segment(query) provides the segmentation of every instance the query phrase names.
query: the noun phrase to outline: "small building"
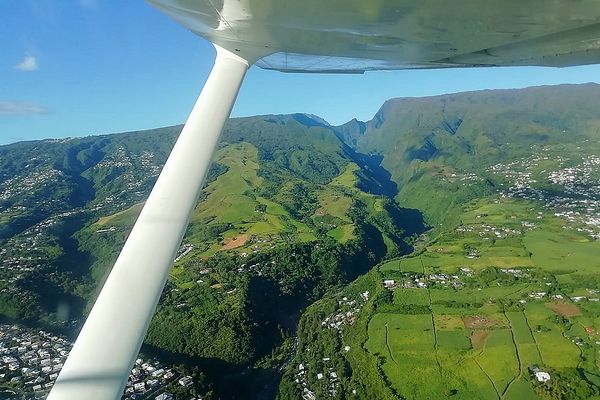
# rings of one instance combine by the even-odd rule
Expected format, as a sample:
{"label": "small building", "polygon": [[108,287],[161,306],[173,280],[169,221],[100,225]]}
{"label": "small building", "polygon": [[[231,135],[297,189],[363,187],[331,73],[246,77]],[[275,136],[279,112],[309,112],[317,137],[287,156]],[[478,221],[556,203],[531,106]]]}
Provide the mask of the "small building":
{"label": "small building", "polygon": [[178,380],[178,383],[182,386],[187,387],[192,385],[193,384],[193,380],[191,376],[184,376]]}
{"label": "small building", "polygon": [[150,379],[152,380],[148,380],[147,383],[148,387],[151,388],[155,387],[159,385],[159,381],[155,379]]}
{"label": "small building", "polygon": [[142,382],[134,384],[134,390],[137,392],[144,392],[146,388],[144,382]]}
{"label": "small building", "polygon": [[158,369],[153,372],[152,373],[152,377],[156,378],[161,376],[164,375],[165,371],[165,370],[161,368],[159,369]]}
{"label": "small building", "polygon": [[389,289],[392,288],[394,288],[396,284],[395,280],[391,279],[385,279],[383,282],[384,286]]}
{"label": "small building", "polygon": [[316,396],[314,392],[305,387],[303,390],[303,392],[302,396],[303,400],[316,400]]}
{"label": "small building", "polygon": [[549,373],[542,371],[538,371],[536,372],[535,373],[535,378],[540,382],[544,383],[550,380],[551,378]]}

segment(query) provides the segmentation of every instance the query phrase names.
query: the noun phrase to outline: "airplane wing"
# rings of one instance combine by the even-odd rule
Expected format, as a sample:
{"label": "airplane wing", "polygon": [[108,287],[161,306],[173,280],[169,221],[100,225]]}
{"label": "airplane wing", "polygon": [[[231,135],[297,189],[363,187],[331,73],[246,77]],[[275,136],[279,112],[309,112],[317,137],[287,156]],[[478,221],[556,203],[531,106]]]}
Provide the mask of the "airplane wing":
{"label": "airplane wing", "polygon": [[305,0],[301,1],[287,0],[147,0],[195,33],[218,45],[247,59],[254,59],[258,67],[288,72],[357,72],[399,69],[497,66],[546,66],[559,67],[598,63],[600,59],[600,2],[596,0],[502,0]]}
{"label": "airplane wing", "polygon": [[216,45],[217,57],[212,72],[93,308],[49,396],[49,400],[116,399],[120,397],[167,279],[174,258],[197,200],[222,128],[229,114],[248,65],[287,72],[323,72],[356,73],[372,70],[533,65],[562,67],[600,62],[600,1],[596,0],[214,0],[147,0],[183,25]]}

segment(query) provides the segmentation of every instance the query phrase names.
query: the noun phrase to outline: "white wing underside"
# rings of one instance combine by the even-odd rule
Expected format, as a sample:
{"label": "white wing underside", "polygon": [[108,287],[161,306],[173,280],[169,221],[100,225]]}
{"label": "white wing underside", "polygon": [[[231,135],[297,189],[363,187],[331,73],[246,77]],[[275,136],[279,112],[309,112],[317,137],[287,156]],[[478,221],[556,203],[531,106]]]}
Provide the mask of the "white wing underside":
{"label": "white wing underside", "polygon": [[560,67],[600,63],[600,1],[594,0],[306,0],[148,0],[154,5],[193,32],[230,51],[252,61],[259,67],[287,72],[335,72],[358,73],[370,70],[528,65]]}

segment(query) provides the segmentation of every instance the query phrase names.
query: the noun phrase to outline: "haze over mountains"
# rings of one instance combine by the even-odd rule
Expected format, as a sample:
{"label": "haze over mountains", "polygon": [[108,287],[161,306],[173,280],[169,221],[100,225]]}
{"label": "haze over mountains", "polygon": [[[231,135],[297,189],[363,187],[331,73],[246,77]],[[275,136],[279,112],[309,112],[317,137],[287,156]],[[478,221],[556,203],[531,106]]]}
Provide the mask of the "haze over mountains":
{"label": "haze over mountains", "polygon": [[[389,99],[370,122],[352,120],[338,128],[315,116],[302,114],[261,116],[231,119],[226,125],[204,192],[192,220],[147,338],[145,351],[184,365],[200,382],[195,390],[212,398],[272,398],[291,399],[300,396],[292,375],[285,375],[281,388],[277,388],[282,371],[301,356],[295,334],[299,319],[305,335],[312,313],[300,319],[306,307],[322,298],[330,298],[382,261],[409,254],[462,225],[465,220],[465,205],[485,199],[511,198],[564,214],[565,224],[590,243],[590,254],[600,253],[597,240],[600,235],[600,168],[595,159],[600,155],[600,85],[588,84],[472,92],[422,98]],[[143,131],[70,139],[24,142],[0,146],[0,314],[7,319],[74,334],[113,263],[182,126]],[[339,398],[374,383],[351,372],[373,358],[339,359],[335,380],[311,377],[304,387],[317,396]],[[386,296],[374,271],[368,274],[370,295],[362,299],[365,309],[376,310],[377,296]],[[368,374],[379,374],[382,382],[391,377],[369,363]],[[381,386],[375,393],[406,394]],[[590,257],[585,267],[600,268]]]}

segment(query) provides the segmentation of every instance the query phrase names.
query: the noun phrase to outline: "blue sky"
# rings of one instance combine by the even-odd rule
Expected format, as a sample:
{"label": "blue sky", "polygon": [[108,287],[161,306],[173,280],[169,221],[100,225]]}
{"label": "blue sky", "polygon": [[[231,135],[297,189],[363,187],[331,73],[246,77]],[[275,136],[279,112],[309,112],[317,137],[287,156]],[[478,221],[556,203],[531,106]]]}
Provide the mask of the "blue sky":
{"label": "blue sky", "polygon": [[[209,43],[181,27],[143,1],[91,0],[2,0],[0,7],[0,144],[24,140],[108,133],[144,129],[183,123],[208,75],[214,59],[214,51]],[[385,100],[393,97],[420,96],[489,88],[514,88],[546,84],[596,82],[600,81],[600,65],[562,69],[538,68],[508,68],[378,72],[356,75],[287,74],[253,68],[248,73],[233,111],[233,116],[303,112],[316,114],[336,125],[355,117],[364,120],[370,119]]]}

